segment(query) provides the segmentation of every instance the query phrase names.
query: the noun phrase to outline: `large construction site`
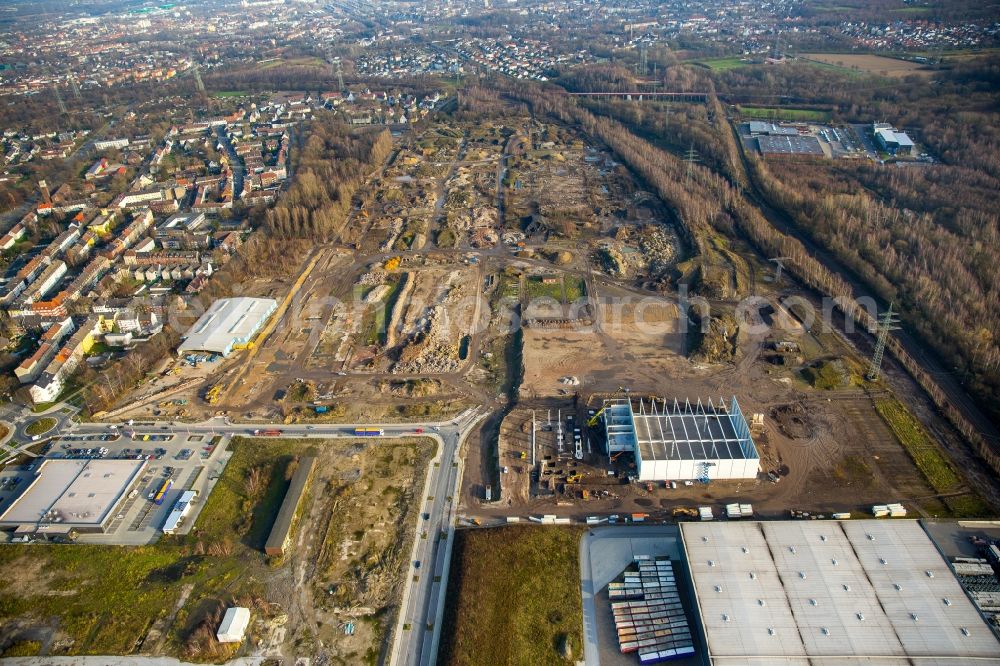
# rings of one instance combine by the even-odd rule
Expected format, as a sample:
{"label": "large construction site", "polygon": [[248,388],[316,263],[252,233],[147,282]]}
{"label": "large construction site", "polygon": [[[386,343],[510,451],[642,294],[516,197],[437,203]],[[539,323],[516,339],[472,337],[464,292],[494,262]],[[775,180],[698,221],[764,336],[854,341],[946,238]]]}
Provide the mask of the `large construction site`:
{"label": "large construction site", "polygon": [[[264,422],[380,422],[450,418],[473,405],[495,414],[469,442],[462,500],[465,515],[485,517],[560,511],[577,517],[615,511],[671,517],[708,501],[751,501],[759,512],[859,510],[868,504],[902,501],[922,515],[977,515],[998,499],[985,469],[905,374],[887,358],[883,382],[864,382],[870,343],[813,317],[820,304],[749,247],[732,240],[721,254],[732,283],[754,294],[752,305],[737,300],[740,289],[709,301],[709,317],[686,302],[678,285],[699,271],[706,285],[716,267],[693,268],[670,211],[605,149],[574,129],[516,114],[473,124],[443,117],[394,137],[395,149],[385,165],[371,177],[336,242],[307,251],[293,280],[251,280],[242,296],[272,300],[237,332],[212,330],[211,322],[225,324],[226,305],[213,306],[200,321],[191,321],[186,350],[111,411],[109,418],[199,419],[217,415]],[[936,474],[915,462],[928,445],[946,474]],[[908,423],[920,423],[915,441]]]}

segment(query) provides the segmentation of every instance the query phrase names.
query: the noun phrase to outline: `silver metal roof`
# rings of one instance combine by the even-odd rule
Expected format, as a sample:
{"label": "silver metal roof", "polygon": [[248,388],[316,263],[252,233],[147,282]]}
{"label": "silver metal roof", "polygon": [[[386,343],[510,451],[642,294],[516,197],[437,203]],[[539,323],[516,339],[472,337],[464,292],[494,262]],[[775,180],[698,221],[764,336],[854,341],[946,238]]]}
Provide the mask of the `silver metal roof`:
{"label": "silver metal roof", "polygon": [[0,523],[5,525],[54,523],[88,527],[101,525],[145,467],[146,461],[108,459],[45,459],[35,471],[35,475],[21,494],[0,516]]}
{"label": "silver metal roof", "polygon": [[183,342],[178,348],[178,352],[201,351],[214,352],[226,355],[231,351],[234,345],[247,343],[276,308],[278,304],[273,299],[238,297],[216,300],[210,307],[186,333]]}

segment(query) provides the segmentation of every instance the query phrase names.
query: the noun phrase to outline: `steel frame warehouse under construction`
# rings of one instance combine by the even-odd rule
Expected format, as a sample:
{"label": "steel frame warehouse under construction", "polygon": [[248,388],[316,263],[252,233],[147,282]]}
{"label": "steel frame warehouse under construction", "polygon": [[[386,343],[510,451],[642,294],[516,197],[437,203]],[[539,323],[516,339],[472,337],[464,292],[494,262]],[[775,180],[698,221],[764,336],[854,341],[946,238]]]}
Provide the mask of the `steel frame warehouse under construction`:
{"label": "steel frame warehouse under construction", "polygon": [[749,427],[734,396],[727,407],[722,398],[715,404],[711,399],[704,403],[699,399],[696,403],[651,399],[647,400],[615,399],[606,401],[603,412],[609,453],[626,451],[634,453],[639,481],[698,480],[756,478],[759,470],[759,454],[751,437]]}

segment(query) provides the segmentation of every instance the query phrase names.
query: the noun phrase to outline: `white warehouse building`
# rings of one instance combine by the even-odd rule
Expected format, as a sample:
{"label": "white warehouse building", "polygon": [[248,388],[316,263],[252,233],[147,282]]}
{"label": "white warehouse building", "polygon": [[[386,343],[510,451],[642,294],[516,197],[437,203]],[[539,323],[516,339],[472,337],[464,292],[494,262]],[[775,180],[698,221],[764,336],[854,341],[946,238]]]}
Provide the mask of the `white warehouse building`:
{"label": "white warehouse building", "polygon": [[645,400],[618,399],[606,401],[603,415],[609,453],[630,452],[634,454],[639,481],[742,479],[755,479],[760,469],[760,459],[747,423],[734,396],[728,406],[721,400],[704,404],[699,400],[695,403],[651,399]]}
{"label": "white warehouse building", "polygon": [[277,308],[277,302],[272,299],[243,297],[217,299],[210,307],[186,333],[178,351],[181,355],[193,352],[211,352],[227,356],[235,349],[242,349],[252,346],[254,337],[271,315]]}

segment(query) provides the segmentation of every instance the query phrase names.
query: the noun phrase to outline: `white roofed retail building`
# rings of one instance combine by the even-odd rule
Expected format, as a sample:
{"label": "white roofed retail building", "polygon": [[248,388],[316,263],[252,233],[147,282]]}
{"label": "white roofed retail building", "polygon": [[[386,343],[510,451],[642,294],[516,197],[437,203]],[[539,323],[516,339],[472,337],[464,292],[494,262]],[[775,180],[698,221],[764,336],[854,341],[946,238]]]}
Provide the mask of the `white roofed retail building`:
{"label": "white roofed retail building", "polygon": [[216,300],[211,306],[186,333],[177,352],[181,354],[196,352],[210,352],[227,356],[234,350],[251,346],[254,337],[277,307],[276,301],[272,299],[237,297]]}
{"label": "white roofed retail building", "polygon": [[0,529],[13,529],[21,534],[50,535],[62,535],[74,530],[83,533],[104,533],[117,514],[117,509],[129,493],[137,485],[147,461],[107,459],[46,459],[40,464],[22,492],[0,515]]}
{"label": "white roofed retail building", "polygon": [[716,404],[710,400],[706,403],[684,401],[615,399],[607,401],[603,413],[609,453],[634,452],[639,481],[698,480],[756,478],[759,470],[759,455],[751,437],[748,425],[734,396],[728,406],[720,399]]}

